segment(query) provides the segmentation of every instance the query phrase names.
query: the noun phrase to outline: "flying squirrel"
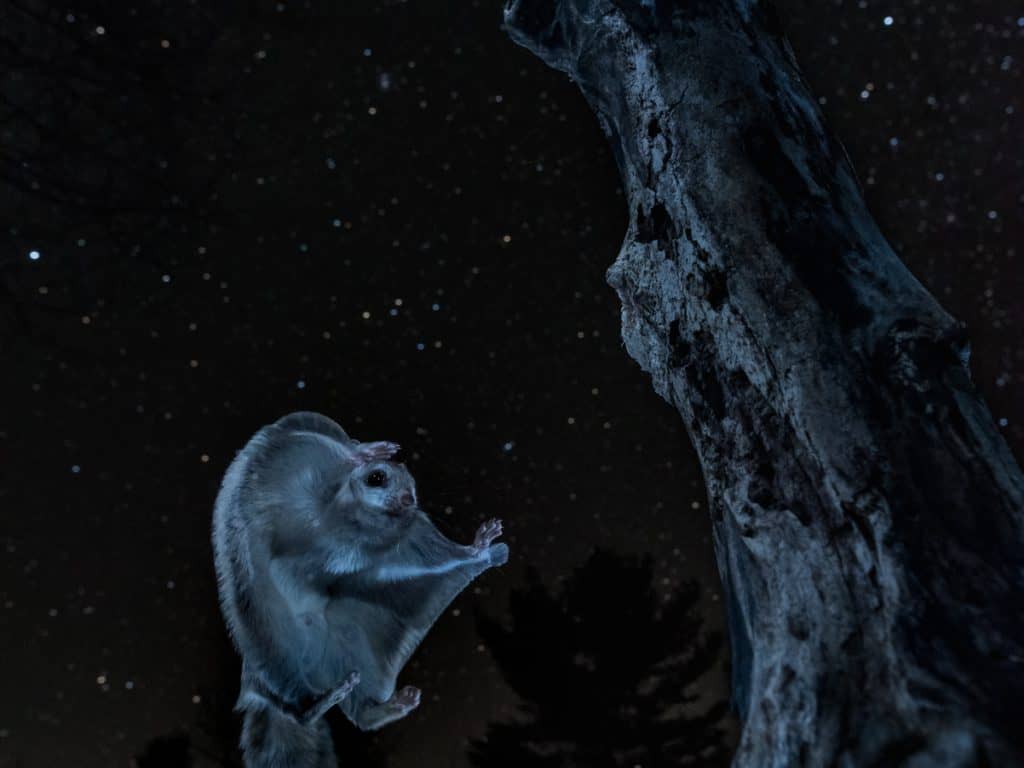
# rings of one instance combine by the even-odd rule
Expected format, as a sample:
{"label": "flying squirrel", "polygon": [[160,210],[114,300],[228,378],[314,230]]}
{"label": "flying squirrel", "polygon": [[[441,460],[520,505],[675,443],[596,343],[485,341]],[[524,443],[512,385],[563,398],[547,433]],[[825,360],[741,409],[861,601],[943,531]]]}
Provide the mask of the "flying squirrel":
{"label": "flying squirrel", "polygon": [[226,472],[213,511],[212,539],[221,609],[234,644],[242,659],[241,687],[236,709],[244,712],[241,746],[247,768],[336,766],[331,736],[322,716],[336,704],[359,729],[372,730],[405,716],[419,705],[420,691],[410,685],[396,691],[396,677],[440,614],[479,573],[508,561],[508,546],[492,542],[503,532],[500,520],[482,523],[471,545],[459,545],[443,536],[419,507],[414,479],[404,465],[390,460],[400,447],[392,442],[357,442],[330,418],[313,412],[296,412],[260,429],[237,455]]}

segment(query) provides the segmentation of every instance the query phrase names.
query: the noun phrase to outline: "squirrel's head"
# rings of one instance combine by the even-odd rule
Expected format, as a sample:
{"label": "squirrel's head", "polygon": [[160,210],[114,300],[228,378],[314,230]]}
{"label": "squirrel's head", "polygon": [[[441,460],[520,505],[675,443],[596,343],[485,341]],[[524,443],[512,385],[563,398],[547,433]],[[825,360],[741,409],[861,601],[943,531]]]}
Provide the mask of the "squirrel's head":
{"label": "squirrel's head", "polygon": [[412,520],[417,508],[416,483],[404,464],[385,461],[374,461],[356,467],[335,494],[335,502],[348,521],[361,529],[373,531],[394,531],[404,529]]}

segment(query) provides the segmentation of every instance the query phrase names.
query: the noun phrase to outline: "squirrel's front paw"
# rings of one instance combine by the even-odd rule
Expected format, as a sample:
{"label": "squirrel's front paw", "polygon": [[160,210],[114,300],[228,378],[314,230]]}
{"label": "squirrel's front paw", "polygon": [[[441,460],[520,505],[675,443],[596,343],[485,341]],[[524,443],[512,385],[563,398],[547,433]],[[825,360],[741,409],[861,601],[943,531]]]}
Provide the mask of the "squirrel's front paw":
{"label": "squirrel's front paw", "polygon": [[503,531],[501,519],[496,518],[487,521],[480,526],[477,531],[472,546],[474,550],[481,551],[489,547],[493,541],[501,535]]}

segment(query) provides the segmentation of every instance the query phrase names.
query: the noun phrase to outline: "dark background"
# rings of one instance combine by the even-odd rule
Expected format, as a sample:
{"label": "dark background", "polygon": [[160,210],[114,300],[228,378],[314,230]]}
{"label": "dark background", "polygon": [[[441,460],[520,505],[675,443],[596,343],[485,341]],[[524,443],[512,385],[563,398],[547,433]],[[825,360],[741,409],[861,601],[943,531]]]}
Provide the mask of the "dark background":
{"label": "dark background", "polygon": [[[584,561],[593,547],[653,555],[656,587],[666,595],[688,578],[703,581],[707,622],[722,625],[699,467],[673,411],[657,397],[619,342],[616,299],[602,279],[625,233],[627,215],[612,156],[577,87],[504,37],[498,2],[85,2],[64,6],[33,0],[0,0],[0,338],[3,365],[0,446],[0,766],[125,766],[152,738],[183,729],[197,740],[211,718],[228,731],[238,668],[217,609],[207,528],[220,475],[255,429],[296,408],[323,411],[358,438],[400,441],[425,507],[451,537],[467,540],[483,516],[502,516],[513,555],[507,567],[481,577],[440,620],[403,677],[425,691],[420,710],[380,734],[376,745],[394,766],[465,766],[466,741],[510,714],[515,701],[474,629],[475,609],[500,617],[530,563],[552,587]],[[780,9],[805,73],[860,174],[870,207],[913,272],[972,331],[974,376],[1015,455],[1024,454],[1024,269],[1020,255],[1024,21],[1019,4],[785,0]],[[720,668],[702,684],[710,700],[725,694]]]}

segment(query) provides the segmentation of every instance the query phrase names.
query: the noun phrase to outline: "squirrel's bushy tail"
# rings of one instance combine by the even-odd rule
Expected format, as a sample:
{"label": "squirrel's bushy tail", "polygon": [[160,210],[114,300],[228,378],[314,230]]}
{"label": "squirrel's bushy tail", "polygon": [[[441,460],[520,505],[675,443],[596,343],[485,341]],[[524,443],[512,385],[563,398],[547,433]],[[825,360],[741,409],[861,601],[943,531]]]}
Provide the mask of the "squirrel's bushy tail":
{"label": "squirrel's bushy tail", "polygon": [[301,725],[292,718],[271,707],[255,706],[245,710],[240,746],[243,753],[243,761],[246,768],[338,768],[330,732],[326,722],[322,717],[306,725]]}

